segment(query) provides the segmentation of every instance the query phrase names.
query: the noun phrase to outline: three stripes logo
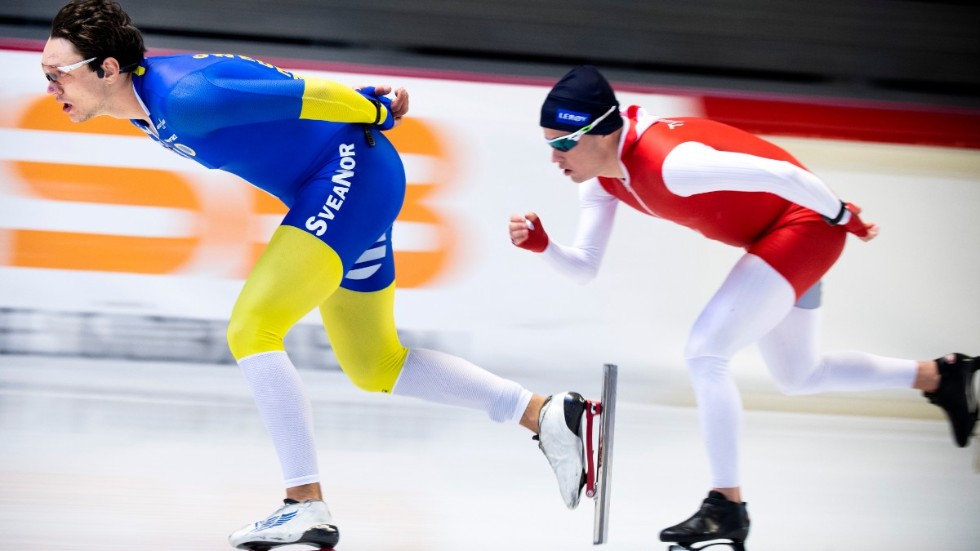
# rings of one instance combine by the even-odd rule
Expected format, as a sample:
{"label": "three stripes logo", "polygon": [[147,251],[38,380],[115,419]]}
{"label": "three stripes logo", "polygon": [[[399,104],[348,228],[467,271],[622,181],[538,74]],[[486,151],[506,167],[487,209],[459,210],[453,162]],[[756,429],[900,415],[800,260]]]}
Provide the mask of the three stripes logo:
{"label": "three stripes logo", "polygon": [[294,511],[289,513],[285,513],[280,515],[275,515],[264,520],[256,523],[255,531],[258,531],[280,526],[295,517],[298,511]]}
{"label": "three stripes logo", "polygon": [[345,275],[345,279],[358,280],[363,280],[367,279],[376,273],[381,267],[383,261],[387,254],[387,237],[384,233],[375,243],[375,245],[364,252],[356,261],[353,267]]}

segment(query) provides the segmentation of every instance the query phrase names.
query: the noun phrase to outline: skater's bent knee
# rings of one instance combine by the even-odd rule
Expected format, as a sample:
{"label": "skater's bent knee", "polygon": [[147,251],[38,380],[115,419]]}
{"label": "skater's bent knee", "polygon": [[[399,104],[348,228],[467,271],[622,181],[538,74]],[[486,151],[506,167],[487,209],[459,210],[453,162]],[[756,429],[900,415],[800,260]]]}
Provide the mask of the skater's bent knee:
{"label": "skater's bent knee", "polygon": [[408,350],[403,348],[385,358],[365,359],[358,361],[340,361],[340,367],[355,386],[362,390],[370,392],[391,393],[394,386],[399,376],[407,354]]}
{"label": "skater's bent knee", "polygon": [[793,396],[805,395],[813,393],[808,377],[774,377],[773,380],[778,390],[784,395]]}
{"label": "skater's bent knee", "polygon": [[232,316],[227,329],[226,336],[229,349],[236,360],[259,353],[284,350],[283,343],[283,335],[279,332],[271,329],[251,318],[243,316]]}
{"label": "skater's bent knee", "polygon": [[728,371],[728,358],[717,356],[698,356],[696,357],[687,357],[686,362],[690,376],[695,379],[708,379],[726,375]]}
{"label": "skater's bent knee", "polygon": [[688,339],[685,345],[684,356],[688,363],[695,359],[708,357],[719,358],[730,358],[733,354],[722,340],[709,336],[697,334],[692,334]]}

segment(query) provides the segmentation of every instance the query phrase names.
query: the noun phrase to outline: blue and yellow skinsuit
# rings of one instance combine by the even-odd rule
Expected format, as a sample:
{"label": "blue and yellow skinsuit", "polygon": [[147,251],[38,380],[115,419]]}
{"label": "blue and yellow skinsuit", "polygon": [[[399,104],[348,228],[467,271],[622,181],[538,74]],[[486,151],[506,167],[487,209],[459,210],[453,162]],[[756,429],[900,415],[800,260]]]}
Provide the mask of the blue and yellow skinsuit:
{"label": "blue and yellow skinsuit", "polygon": [[138,119],[131,121],[162,145],[207,167],[231,172],[282,200],[289,211],[245,283],[232,313],[228,331],[228,344],[236,360],[265,352],[282,351],[285,332],[314,308],[319,308],[328,335],[343,370],[356,385],[365,390],[391,392],[408,352],[398,340],[393,317],[395,274],[390,230],[403,202],[406,182],[403,166],[397,152],[383,134],[368,125],[392,115],[352,89],[327,80],[300,77],[260,61],[243,56],[202,54],[146,58],[133,74],[133,86],[153,125]]}

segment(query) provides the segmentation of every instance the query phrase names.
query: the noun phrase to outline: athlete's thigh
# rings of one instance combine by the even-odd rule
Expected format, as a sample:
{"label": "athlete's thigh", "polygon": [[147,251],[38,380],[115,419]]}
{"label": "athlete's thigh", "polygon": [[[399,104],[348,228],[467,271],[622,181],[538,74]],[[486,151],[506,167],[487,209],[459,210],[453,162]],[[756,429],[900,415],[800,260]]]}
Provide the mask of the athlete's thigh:
{"label": "athlete's thigh", "polygon": [[256,353],[283,349],[282,340],[290,328],[338,288],[343,272],[339,259],[332,249],[307,233],[290,226],[279,226],[247,279],[234,306],[229,324],[228,339],[234,357],[241,358]]}
{"label": "athlete's thigh", "polygon": [[780,227],[768,234],[748,248],[748,252],[761,258],[790,282],[798,298],[817,284],[838,259],[843,250],[847,234],[842,227],[829,225],[821,220],[811,220],[806,222],[790,223]]}
{"label": "athlete's thigh", "polygon": [[[350,284],[342,287],[321,304],[319,308],[327,335],[341,368],[358,387],[366,390],[380,392],[391,392],[409,351],[400,343],[394,319],[395,282],[379,269],[371,276],[355,282],[359,290],[352,289]],[[388,285],[380,288],[369,287],[364,284],[379,283],[386,280]]]}
{"label": "athlete's thigh", "polygon": [[704,356],[731,357],[739,350],[755,342],[777,325],[787,314],[795,300],[793,288],[784,277],[760,258],[751,254],[745,254],[736,264],[698,317],[691,332],[685,353],[687,357]]}
{"label": "athlete's thigh", "polygon": [[798,303],[774,329],[760,339],[758,343],[759,349],[765,363],[776,381],[783,382],[798,380],[801,374],[809,373],[820,362],[819,334],[821,311],[818,307],[811,308],[803,307]]}

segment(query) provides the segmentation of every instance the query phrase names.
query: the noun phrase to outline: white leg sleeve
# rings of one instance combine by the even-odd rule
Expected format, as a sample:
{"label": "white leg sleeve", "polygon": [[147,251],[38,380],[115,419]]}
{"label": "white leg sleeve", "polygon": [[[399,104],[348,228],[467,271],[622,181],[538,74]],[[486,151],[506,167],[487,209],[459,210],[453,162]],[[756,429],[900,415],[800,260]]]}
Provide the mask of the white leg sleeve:
{"label": "white leg sleeve", "polygon": [[759,341],[759,347],[765,361],[779,389],[784,393],[798,395],[834,391],[859,391],[889,388],[911,388],[916,375],[917,364],[915,360],[888,358],[860,352],[838,352],[820,355],[819,349],[819,327],[821,315],[820,309],[793,308],[789,314],[774,330]]}
{"label": "white leg sleeve", "polygon": [[318,465],[314,440],[311,407],[298,374],[285,352],[266,352],[242,358],[238,363],[252,391],[257,407],[272,440],[280,462],[286,487],[292,487],[319,481]]}
{"label": "white leg sleeve", "polygon": [[739,486],[738,467],[742,404],[737,388],[730,374],[729,363],[732,356],[739,350],[761,338],[780,322],[792,308],[795,298],[794,290],[787,280],[757,256],[747,254],[741,258],[696,321],[685,349],[685,355],[695,393],[702,430],[713,478],[713,486],[722,488]]}
{"label": "white leg sleeve", "polygon": [[392,392],[397,395],[409,396],[437,403],[466,407],[485,411],[493,421],[499,422],[520,420],[531,399],[532,393],[515,382],[501,378],[463,359],[441,352],[423,349],[411,349]]}

